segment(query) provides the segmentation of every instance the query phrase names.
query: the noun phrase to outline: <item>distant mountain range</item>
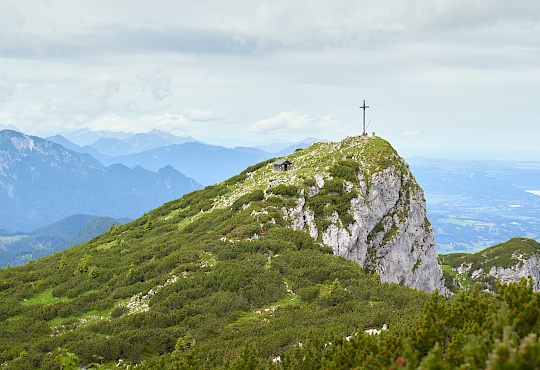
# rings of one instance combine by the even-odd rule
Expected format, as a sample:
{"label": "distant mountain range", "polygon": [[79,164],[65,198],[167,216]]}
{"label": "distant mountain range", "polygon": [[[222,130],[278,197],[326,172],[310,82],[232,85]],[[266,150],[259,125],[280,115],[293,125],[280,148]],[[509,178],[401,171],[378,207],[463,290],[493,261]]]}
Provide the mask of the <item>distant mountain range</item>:
{"label": "distant mountain range", "polygon": [[[35,259],[83,242],[104,231],[119,217],[135,218],[165,202],[179,198],[184,194],[202,187],[200,183],[207,185],[218,183],[240,172],[249,166],[275,156],[287,155],[310,144],[311,138],[295,143],[279,143],[265,148],[277,151],[273,153],[257,148],[242,147],[228,148],[201,143],[190,137],[180,137],[157,130],[142,134],[113,133],[81,130],[69,136],[78,140],[78,145],[60,134],[45,139],[26,135],[14,130],[2,130],[0,136],[0,265],[10,263],[14,265],[24,263],[30,259]],[[97,222],[102,222],[96,234],[82,231],[83,238],[74,237],[81,228],[81,224],[90,220],[79,214],[92,214],[102,216]],[[30,233],[28,237],[14,242],[20,233]],[[63,229],[59,236],[58,227]]]}
{"label": "distant mountain range", "polygon": [[119,225],[130,221],[130,219],[116,219],[109,217],[104,217],[80,214],[67,217],[50,225],[37,229],[21,239],[10,243],[0,241],[0,267],[5,268],[9,262],[11,266],[24,264],[31,259],[35,260],[53,253],[62,251],[68,248],[82,243],[102,234],[111,228],[112,225]]}
{"label": "distant mountain range", "polygon": [[188,192],[201,188],[200,184],[193,179],[187,177],[171,166],[166,166],[154,172],[138,166],[130,168],[118,163],[107,167],[89,154],[73,151],[51,141],[10,130],[2,130],[0,136],[0,229],[30,231],[68,216],[81,213],[108,216],[116,218],[126,217],[135,218],[163,203],[178,198]]}
{"label": "distant mountain range", "polygon": [[295,143],[277,143],[262,147],[240,147],[230,148],[202,143],[191,137],[180,137],[158,130],[153,130],[147,133],[135,134],[81,131],[77,135],[73,134],[68,135],[83,143],[87,142],[86,137],[98,138],[95,142],[88,145],[80,146],[64,136],[58,135],[50,137],[48,139],[77,152],[90,154],[104,164],[109,165],[120,163],[130,167],[139,165],[147,169],[154,171],[169,165],[204,185],[209,185],[218,183],[236,174],[251,165],[270,158],[289,155],[297,149],[304,148],[316,141],[324,141],[313,138],[308,138]]}

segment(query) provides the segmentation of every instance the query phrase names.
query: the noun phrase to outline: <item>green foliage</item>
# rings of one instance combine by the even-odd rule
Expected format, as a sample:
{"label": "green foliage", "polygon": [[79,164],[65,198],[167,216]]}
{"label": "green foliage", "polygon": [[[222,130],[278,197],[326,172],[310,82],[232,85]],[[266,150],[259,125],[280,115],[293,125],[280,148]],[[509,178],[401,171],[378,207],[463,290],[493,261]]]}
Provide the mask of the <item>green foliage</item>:
{"label": "green foliage", "polygon": [[150,232],[153,228],[154,227],[154,223],[152,217],[150,216],[148,216],[147,221],[145,223],[143,228],[145,233],[146,233]]}
{"label": "green foliage", "polygon": [[240,197],[234,202],[232,206],[233,210],[237,211],[239,210],[245,205],[250,204],[248,203],[264,200],[264,192],[261,190],[255,190],[250,193],[245,194]]}
{"label": "green foliage", "polygon": [[[297,250],[310,249],[317,249],[323,251],[327,253],[331,253],[331,250],[325,249],[319,246],[309,235],[305,233],[300,231],[287,228],[271,228],[267,234],[267,239],[279,241],[281,245],[288,245],[285,243],[291,243],[292,245],[291,249]],[[280,250],[275,250],[276,253],[280,252]]]}
{"label": "green foliage", "polygon": [[94,265],[89,268],[88,269],[88,277],[93,278],[97,278],[100,274],[101,273],[99,268],[95,265]]}
{"label": "green foliage", "polygon": [[266,192],[271,194],[289,197],[293,197],[298,195],[298,193],[299,189],[295,186],[293,185],[289,185],[281,184],[277,186],[272,188],[269,188]]}
{"label": "green foliage", "polygon": [[308,178],[303,181],[303,183],[304,185],[310,187],[316,186],[317,184],[314,178]]}
{"label": "green foliage", "polygon": [[[397,161],[389,144],[379,139],[352,140],[358,147],[350,146],[337,154],[326,149],[332,144],[315,145],[314,149],[325,152],[319,163],[309,162],[310,149],[293,153],[296,175],[272,173],[266,164],[260,164],[221,184],[208,187],[168,203],[128,224],[116,226],[93,240],[24,266],[0,271],[0,362],[10,368],[57,369],[61,367],[113,368],[120,357],[130,366],[143,369],[256,368],[293,369],[398,368],[481,368],[503,366],[524,366],[538,359],[539,297],[527,283],[499,286],[499,294],[493,295],[475,290],[447,298],[381,282],[377,275],[363,271],[357,263],[338,256],[302,231],[292,230],[281,208],[290,204],[304,186],[315,186],[314,171],[325,171],[333,176],[319,193],[307,200],[320,227],[335,211],[346,226],[352,220],[348,211],[352,197],[359,196],[355,190],[348,191],[353,175],[368,178],[377,170]],[[269,188],[257,182],[263,174],[291,182]],[[386,324],[389,329],[378,336],[366,336],[365,329],[380,329]],[[367,158],[371,151],[377,157],[362,164],[363,174],[357,164],[361,154]],[[392,226],[381,223],[375,230],[392,232]]]}
{"label": "green foliage", "polygon": [[389,242],[393,240],[396,236],[398,231],[398,227],[396,223],[392,223],[390,228],[391,229],[386,232],[381,242],[381,245],[385,245]]}
{"label": "green foliage", "polygon": [[441,255],[442,262],[453,267],[457,267],[463,263],[472,263],[471,271],[483,267],[486,272],[493,266],[502,267],[507,268],[523,262],[519,259],[526,259],[532,256],[538,256],[540,253],[540,244],[534,240],[525,238],[513,238],[506,242],[496,245],[473,254],[458,253],[445,255]]}
{"label": "green foliage", "polygon": [[343,179],[354,183],[358,181],[357,175],[358,177],[359,166],[358,162],[351,160],[347,160],[343,161],[338,161],[329,171],[330,175],[334,177]]}
{"label": "green foliage", "polygon": [[243,181],[247,178],[247,173],[241,173],[239,174],[234,176],[227,180],[222,183],[224,185],[234,185]]}
{"label": "green foliage", "polygon": [[60,259],[59,265],[59,269],[62,269],[66,267],[67,266],[67,262],[65,254],[62,254],[61,261]]}
{"label": "green foliage", "polygon": [[308,206],[312,209],[316,216],[316,221],[319,227],[324,230],[328,225],[328,218],[332,216],[336,211],[345,226],[347,226],[355,221],[349,211],[351,200],[357,197],[358,193],[354,191],[346,192],[345,193],[343,180],[336,179],[326,181],[324,187],[319,194],[307,199],[306,204]]}
{"label": "green foliage", "polygon": [[175,345],[175,351],[178,352],[182,352],[187,351],[192,348],[195,344],[195,341],[191,335],[188,334],[184,336],[179,338],[178,339]]}
{"label": "green foliage", "polygon": [[[521,369],[536,368],[540,361],[540,343],[537,338],[539,315],[534,313],[538,308],[539,294],[532,291],[532,282],[523,280],[519,283],[499,286],[500,294],[494,295],[474,291],[470,293],[462,292],[452,298],[445,298],[434,293],[426,303],[421,318],[411,327],[382,333],[376,337],[359,333],[346,339],[336,338],[330,346],[319,344],[315,349],[311,346],[291,350],[282,356],[284,368],[307,368],[306,363],[311,369],[323,368],[332,369],[355,368],[363,369],[404,367],[411,369]],[[526,313],[520,314],[523,309]]]}
{"label": "green foliage", "polygon": [[85,254],[81,259],[77,265],[77,268],[78,272],[82,273],[86,273],[89,271],[90,265],[91,265],[93,261],[93,257],[89,254]]}
{"label": "green foliage", "polygon": [[59,354],[57,355],[55,359],[56,359],[60,367],[60,369],[67,370],[75,370],[79,369],[79,358],[73,353],[68,352],[64,350]]}

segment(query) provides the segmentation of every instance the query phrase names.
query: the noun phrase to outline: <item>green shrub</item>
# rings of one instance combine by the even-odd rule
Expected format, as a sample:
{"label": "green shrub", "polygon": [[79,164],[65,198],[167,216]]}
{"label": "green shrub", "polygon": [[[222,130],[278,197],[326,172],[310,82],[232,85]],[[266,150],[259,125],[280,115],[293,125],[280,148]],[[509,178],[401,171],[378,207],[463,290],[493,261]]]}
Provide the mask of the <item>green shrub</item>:
{"label": "green shrub", "polygon": [[267,192],[268,193],[282,196],[291,197],[297,196],[299,190],[296,186],[292,185],[288,185],[280,184],[280,185],[268,189]]}
{"label": "green shrub", "polygon": [[253,202],[264,200],[264,192],[261,190],[255,190],[250,193],[245,194],[240,197],[233,203],[232,208],[232,209],[236,211],[240,210],[243,206]]}
{"label": "green shrub", "polygon": [[97,278],[101,273],[100,269],[95,265],[92,265],[88,270],[88,277],[93,278]]}
{"label": "green shrub", "polygon": [[352,160],[347,160],[345,161],[340,161],[335,164],[331,167],[329,171],[330,175],[336,178],[340,178],[354,183],[359,182],[357,177],[359,169],[359,164]]}

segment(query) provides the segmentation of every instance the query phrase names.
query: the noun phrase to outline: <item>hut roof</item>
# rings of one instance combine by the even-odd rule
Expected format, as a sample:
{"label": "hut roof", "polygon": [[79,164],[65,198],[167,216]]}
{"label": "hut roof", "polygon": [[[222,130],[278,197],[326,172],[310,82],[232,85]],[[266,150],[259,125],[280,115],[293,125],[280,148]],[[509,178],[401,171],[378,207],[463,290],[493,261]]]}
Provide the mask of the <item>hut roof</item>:
{"label": "hut roof", "polygon": [[281,165],[287,163],[291,164],[289,163],[291,163],[289,160],[285,159],[281,159],[274,161],[274,164]]}

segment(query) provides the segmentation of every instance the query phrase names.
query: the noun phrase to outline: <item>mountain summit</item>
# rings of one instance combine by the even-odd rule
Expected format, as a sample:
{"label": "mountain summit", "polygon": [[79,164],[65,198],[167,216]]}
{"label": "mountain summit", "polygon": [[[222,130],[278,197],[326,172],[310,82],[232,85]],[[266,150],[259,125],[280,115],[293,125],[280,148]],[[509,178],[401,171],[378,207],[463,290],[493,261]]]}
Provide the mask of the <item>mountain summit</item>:
{"label": "mountain summit", "polygon": [[396,283],[426,291],[443,289],[442,270],[437,261],[434,234],[426,215],[424,195],[405,162],[387,142],[380,137],[350,137],[341,142],[316,143],[306,149],[297,151],[287,158],[292,164],[291,170],[284,172],[275,172],[271,163],[245,175],[245,179],[232,186],[229,194],[215,203],[213,207],[225,207],[251,192],[262,192],[268,205],[263,203],[260,210],[254,210],[253,215],[263,224],[267,217],[263,216],[277,208],[272,205],[276,197],[288,199],[287,205],[278,208],[284,224],[292,229],[304,231],[320,243],[331,247],[334,253],[357,262],[366,270],[378,273],[382,281]]}

